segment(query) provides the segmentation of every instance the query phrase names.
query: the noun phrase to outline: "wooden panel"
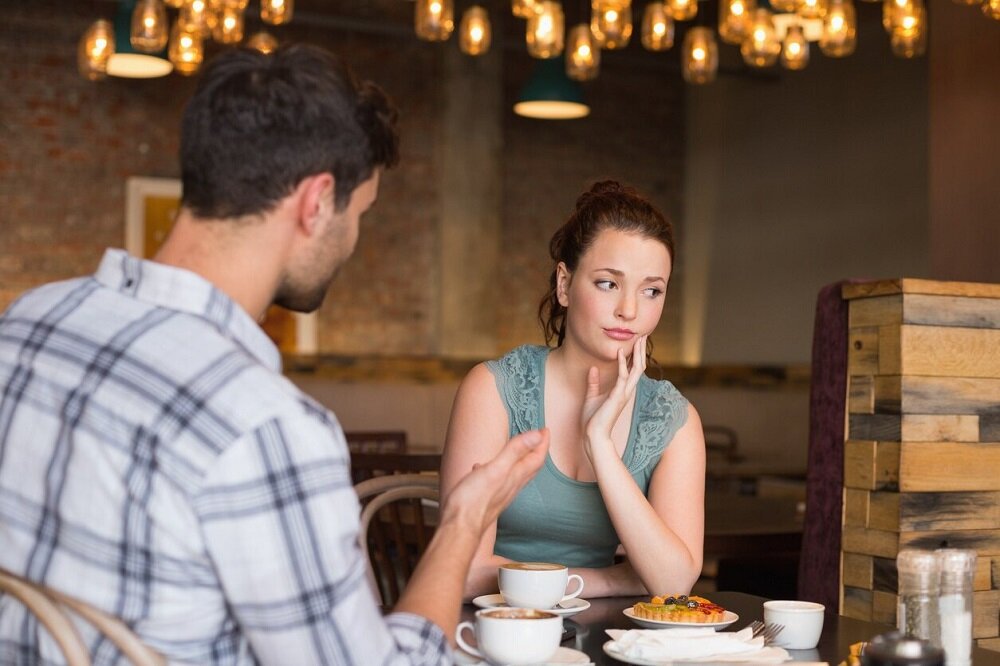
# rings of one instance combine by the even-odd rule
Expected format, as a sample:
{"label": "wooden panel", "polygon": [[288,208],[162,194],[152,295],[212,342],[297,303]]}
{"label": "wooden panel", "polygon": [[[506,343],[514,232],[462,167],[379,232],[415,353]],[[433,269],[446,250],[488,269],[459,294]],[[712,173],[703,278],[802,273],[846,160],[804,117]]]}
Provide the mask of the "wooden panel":
{"label": "wooden panel", "polygon": [[902,529],[900,521],[900,493],[884,491],[871,493],[869,499],[868,526],[875,529],[898,532]]}
{"label": "wooden panel", "polygon": [[848,328],[852,329],[864,327],[874,327],[894,324],[900,326],[903,322],[903,297],[900,293],[882,297],[859,299],[849,305]]}
{"label": "wooden panel", "polygon": [[991,562],[992,578],[991,589],[1000,589],[1000,557],[994,557]]}
{"label": "wooden panel", "polygon": [[979,639],[976,642],[978,647],[989,650],[996,651],[1000,651],[1000,637],[995,638]]}
{"label": "wooden panel", "polygon": [[[979,328],[1000,328],[1000,298],[975,298],[951,296],[932,296],[920,294],[904,296],[902,311],[902,324],[913,324]],[[858,301],[858,305],[866,302],[883,299],[867,299],[863,301]]]}
{"label": "wooden panel", "polygon": [[959,491],[968,490],[974,491],[1000,490],[1000,445],[959,442],[910,442],[901,448],[898,477],[900,491],[908,492]]}
{"label": "wooden panel", "polygon": [[883,393],[880,399],[889,405],[898,397],[903,412],[913,414],[1000,414],[1000,379],[961,377],[940,378],[934,377],[901,377],[897,395],[892,380],[880,381],[876,377],[875,386],[876,411],[879,411],[880,389]]}
{"label": "wooden panel", "polygon": [[973,579],[973,589],[979,591],[984,591],[992,589],[992,566],[995,560],[992,558],[984,556],[977,557],[976,566]]}
{"label": "wooden panel", "polygon": [[[905,375],[1000,378],[1000,329],[983,329],[919,326],[901,326],[900,341],[900,374]],[[881,374],[892,374],[892,369],[886,366],[887,360],[884,345],[886,341],[880,334],[879,365]]]}
{"label": "wooden panel", "polygon": [[980,557],[1000,555],[1000,530],[970,530],[968,531],[949,531],[905,532],[899,534],[899,548],[918,548],[933,549],[941,547],[966,548],[976,550]]}
{"label": "wooden panel", "polygon": [[996,637],[1000,632],[1000,591],[973,592],[973,638],[979,638]]}
{"label": "wooden panel", "polygon": [[893,376],[883,376],[873,377],[873,400],[875,413],[901,414],[902,408],[902,378],[897,375]]}
{"label": "wooden panel", "polygon": [[872,621],[879,622],[892,626],[896,626],[897,618],[898,595],[893,593],[885,592],[875,590],[872,596]]}
{"label": "wooden panel", "polygon": [[980,441],[980,417],[976,415],[965,415],[943,414],[936,415],[914,414],[906,414],[901,417],[901,441],[905,442],[914,441],[947,441],[970,442]]}
{"label": "wooden panel", "polygon": [[846,553],[866,554],[886,558],[895,558],[900,545],[900,535],[893,532],[845,526],[842,532],[842,550]]}
{"label": "wooden panel", "polygon": [[902,355],[901,326],[880,326],[878,337],[878,375],[898,375],[905,374],[902,369]]}
{"label": "wooden panel", "polygon": [[853,375],[873,375],[879,373],[879,327],[864,327],[849,330],[848,337],[848,374]]}
{"label": "wooden panel", "polygon": [[980,430],[978,438],[980,442],[1000,443],[1000,414],[987,414],[979,417],[979,426]]}
{"label": "wooden panel", "polygon": [[980,283],[953,281],[943,281],[908,278],[904,278],[853,284],[845,284],[842,288],[842,297],[847,300],[900,293],[991,298],[1000,298],[1000,284]]}
{"label": "wooden panel", "polygon": [[846,487],[871,490],[886,489],[896,489],[899,480],[900,446],[897,442],[884,442],[849,440],[845,444],[845,454],[844,483]]}
{"label": "wooden panel", "polygon": [[845,488],[844,497],[844,525],[859,527],[865,527],[869,526],[869,491],[851,488]]}
{"label": "wooden panel", "polygon": [[1000,492],[988,492],[912,493],[897,494],[898,502],[898,528],[903,531],[937,531],[991,529],[1000,529]]}
{"label": "wooden panel", "polygon": [[853,587],[844,586],[843,591],[843,603],[842,614],[852,618],[867,621],[871,621],[872,617],[872,591]]}
{"label": "wooden panel", "polygon": [[898,589],[898,572],[895,560],[886,558],[877,557],[873,559],[873,589],[877,591],[890,592],[895,593]]}
{"label": "wooden panel", "polygon": [[843,568],[842,575],[842,584],[853,587],[864,589],[873,589],[873,556],[846,552],[843,555],[842,564]]}
{"label": "wooden panel", "polygon": [[870,414],[874,413],[874,398],[873,377],[865,375],[856,375],[850,377],[849,381],[848,396],[848,409],[849,413]]}
{"label": "wooden panel", "polygon": [[860,440],[901,441],[901,426],[902,416],[893,414],[849,414],[848,438]]}

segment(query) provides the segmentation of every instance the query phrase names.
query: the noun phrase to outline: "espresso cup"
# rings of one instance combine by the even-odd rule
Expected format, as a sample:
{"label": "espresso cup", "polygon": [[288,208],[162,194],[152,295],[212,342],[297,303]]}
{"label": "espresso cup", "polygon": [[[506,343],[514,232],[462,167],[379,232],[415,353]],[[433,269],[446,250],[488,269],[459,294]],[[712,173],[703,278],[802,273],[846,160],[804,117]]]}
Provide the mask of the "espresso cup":
{"label": "espresso cup", "polygon": [[795,650],[811,650],[817,646],[824,623],[825,606],[814,602],[791,600],[771,600],[763,603],[765,625],[781,624],[783,628],[774,638],[773,645]]}
{"label": "espresso cup", "polygon": [[[511,562],[500,566],[498,570],[498,580],[500,593],[508,606],[526,608],[549,609],[561,602],[578,597],[583,591],[584,581],[578,574],[568,574],[568,568],[559,564],[536,562]],[[568,583],[574,578],[579,583],[572,593],[566,594]]]}
{"label": "espresso cup", "polygon": [[[475,615],[475,622],[462,622],[457,626],[456,641],[462,649],[493,664],[520,666],[545,662],[557,651],[562,635],[563,624],[560,616],[544,610],[520,608],[496,608],[479,610]],[[476,647],[469,645],[462,636],[465,629],[472,631],[476,639]]]}

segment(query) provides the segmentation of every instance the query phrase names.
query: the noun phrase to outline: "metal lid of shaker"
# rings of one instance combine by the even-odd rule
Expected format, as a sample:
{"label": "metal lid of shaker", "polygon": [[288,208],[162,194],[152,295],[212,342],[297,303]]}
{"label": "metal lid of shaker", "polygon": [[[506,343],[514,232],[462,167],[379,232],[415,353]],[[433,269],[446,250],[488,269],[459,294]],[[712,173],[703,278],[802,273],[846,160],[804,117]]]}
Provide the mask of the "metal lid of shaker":
{"label": "metal lid of shaker", "polygon": [[861,660],[862,666],[944,666],[944,653],[942,649],[934,646],[928,641],[910,636],[905,636],[896,630],[873,638],[865,649]]}

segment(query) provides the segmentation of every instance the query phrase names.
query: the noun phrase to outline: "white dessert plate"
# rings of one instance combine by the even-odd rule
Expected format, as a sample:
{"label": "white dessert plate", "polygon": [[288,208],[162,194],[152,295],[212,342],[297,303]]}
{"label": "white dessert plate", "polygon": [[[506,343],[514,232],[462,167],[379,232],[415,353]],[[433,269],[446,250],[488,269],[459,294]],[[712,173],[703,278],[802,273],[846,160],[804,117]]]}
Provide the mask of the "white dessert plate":
{"label": "white dessert plate", "polygon": [[717,630],[728,626],[737,621],[739,617],[736,613],[729,611],[724,611],[723,620],[718,622],[697,623],[693,622],[666,621],[646,619],[635,616],[632,606],[623,610],[623,614],[633,622],[640,626],[645,628],[656,629],[672,627],[711,627]]}
{"label": "white dessert plate", "polygon": [[[574,598],[560,603],[555,607],[545,610],[564,617],[569,617],[585,610],[591,606],[590,602],[586,600],[578,598]],[[484,595],[474,598],[471,603],[480,608],[505,608],[509,607],[504,601],[501,594],[497,593],[496,594]]]}
{"label": "white dessert plate", "polygon": [[[556,653],[545,662],[544,666],[563,664],[592,664],[591,660],[584,652],[571,648],[561,646],[557,649]],[[460,649],[454,650],[455,658],[455,663],[461,666],[488,666],[489,663]]]}

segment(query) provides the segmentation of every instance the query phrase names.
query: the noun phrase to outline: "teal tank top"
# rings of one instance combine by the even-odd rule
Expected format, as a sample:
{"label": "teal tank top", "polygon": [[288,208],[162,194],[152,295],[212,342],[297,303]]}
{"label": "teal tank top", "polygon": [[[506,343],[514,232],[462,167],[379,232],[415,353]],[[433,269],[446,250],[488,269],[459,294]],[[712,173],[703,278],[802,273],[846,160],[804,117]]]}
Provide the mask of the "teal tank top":
{"label": "teal tank top", "polygon": [[[546,561],[576,567],[596,568],[610,566],[620,541],[606,509],[597,483],[577,481],[561,473],[548,455],[542,468],[498,518],[495,554],[517,561]],[[653,380],[643,375],[638,385],[629,434],[622,459],[628,471],[647,497],[650,479],[664,449],[687,420],[687,401],[670,382]],[[499,393],[508,415],[510,436],[544,426],[544,397],[545,363],[550,349],[542,346],[525,345],[486,365],[494,375]]]}

